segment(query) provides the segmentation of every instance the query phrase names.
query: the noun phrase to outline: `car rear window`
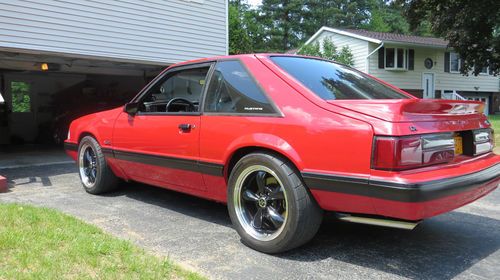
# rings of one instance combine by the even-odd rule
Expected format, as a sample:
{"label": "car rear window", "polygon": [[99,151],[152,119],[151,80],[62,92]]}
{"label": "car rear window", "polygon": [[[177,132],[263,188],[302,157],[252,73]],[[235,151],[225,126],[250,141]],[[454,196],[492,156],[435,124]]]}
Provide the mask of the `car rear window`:
{"label": "car rear window", "polygon": [[345,66],[328,61],[319,59],[301,57],[279,56],[273,56],[270,59],[281,68],[287,72],[309,89],[324,100],[375,99],[408,99],[409,97],[386,85],[381,83],[365,74]]}

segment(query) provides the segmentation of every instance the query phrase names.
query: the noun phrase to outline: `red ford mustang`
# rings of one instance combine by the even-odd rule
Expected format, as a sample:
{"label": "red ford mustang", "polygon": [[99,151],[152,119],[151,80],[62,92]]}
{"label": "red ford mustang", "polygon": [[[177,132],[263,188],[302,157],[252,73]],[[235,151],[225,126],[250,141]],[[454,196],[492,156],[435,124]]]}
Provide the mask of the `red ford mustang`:
{"label": "red ford mustang", "polygon": [[323,210],[337,212],[342,220],[411,229],[420,221],[467,204],[493,191],[500,183],[500,156],[493,154],[493,132],[483,112],[483,103],[470,101],[422,100],[351,68],[328,61],[307,57],[263,54],[220,57],[181,63],[168,68],[123,107],[82,117],[72,122],[64,148],[77,162],[82,183],[87,192],[97,194],[112,190],[120,180],[141,182],[227,203],[231,219],[243,242],[254,249],[269,253],[281,252],[302,245],[313,237],[321,223]]}

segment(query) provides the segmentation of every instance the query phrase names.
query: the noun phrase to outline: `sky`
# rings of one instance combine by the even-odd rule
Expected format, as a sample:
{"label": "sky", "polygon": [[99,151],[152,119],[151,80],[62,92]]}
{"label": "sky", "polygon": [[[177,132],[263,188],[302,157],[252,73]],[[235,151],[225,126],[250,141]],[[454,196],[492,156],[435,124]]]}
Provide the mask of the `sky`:
{"label": "sky", "polygon": [[262,0],[247,0],[250,5],[255,6],[259,6],[257,5],[261,4]]}

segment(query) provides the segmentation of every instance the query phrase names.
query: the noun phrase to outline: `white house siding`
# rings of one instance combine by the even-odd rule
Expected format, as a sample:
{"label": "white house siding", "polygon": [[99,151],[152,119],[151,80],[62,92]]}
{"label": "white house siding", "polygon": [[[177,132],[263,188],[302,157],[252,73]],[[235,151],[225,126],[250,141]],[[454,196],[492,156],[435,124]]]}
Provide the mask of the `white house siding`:
{"label": "white house siding", "polygon": [[203,0],[199,1],[177,0],[116,0],[112,1],[90,0],[85,1],[61,0],[7,0],[0,3],[0,49],[32,53],[54,53],[69,56],[74,55],[120,61],[131,61],[154,64],[170,64],[186,60],[227,54],[227,0]]}
{"label": "white house siding", "polygon": [[[436,48],[408,47],[415,50],[414,67],[414,71],[390,71],[378,68],[378,57],[377,53],[373,54],[369,60],[369,73],[374,76],[403,89],[407,89],[422,90],[422,73],[434,73],[435,77],[435,89],[439,91],[444,90],[494,92],[499,92],[499,78],[488,75],[483,75],[475,76],[471,75],[466,77],[458,73],[450,73],[444,72],[444,58],[445,50]],[[429,57],[434,61],[434,65],[432,69],[426,69],[424,66],[424,60]],[[377,48],[378,44],[369,43],[370,52]],[[402,47],[388,44],[385,44],[384,47]],[[478,87],[477,91],[475,87]]]}
{"label": "white house siding", "polygon": [[366,58],[368,54],[368,42],[363,40],[343,35],[330,32],[323,32],[320,36],[319,35],[315,41],[311,43],[319,42],[323,42],[324,38],[330,38],[340,52],[342,47],[347,46],[349,47],[353,55],[354,61],[354,68],[361,70],[366,72],[367,68],[367,62]]}

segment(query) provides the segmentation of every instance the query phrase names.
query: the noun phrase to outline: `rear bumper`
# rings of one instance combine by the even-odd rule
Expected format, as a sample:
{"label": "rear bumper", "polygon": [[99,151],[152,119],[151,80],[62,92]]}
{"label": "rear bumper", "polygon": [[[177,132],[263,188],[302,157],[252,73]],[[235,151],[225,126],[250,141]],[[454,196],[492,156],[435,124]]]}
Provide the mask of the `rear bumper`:
{"label": "rear bumper", "polygon": [[441,179],[424,181],[413,183],[385,181],[310,173],[302,173],[304,180],[322,208],[326,210],[372,214],[409,220],[418,220],[434,216],[452,210],[476,200],[497,188],[500,182],[500,162],[489,167],[473,173]]}

